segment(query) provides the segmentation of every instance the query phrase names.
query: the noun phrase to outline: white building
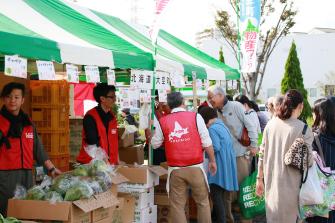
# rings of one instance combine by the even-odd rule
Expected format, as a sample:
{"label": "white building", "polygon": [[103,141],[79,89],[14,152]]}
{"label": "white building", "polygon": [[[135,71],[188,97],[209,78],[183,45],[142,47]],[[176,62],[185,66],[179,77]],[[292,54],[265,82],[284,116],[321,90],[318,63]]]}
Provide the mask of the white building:
{"label": "white building", "polygon": [[[284,73],[285,63],[293,40],[295,41],[297,48],[297,52],[300,63],[300,67],[303,75],[305,88],[308,90],[310,103],[324,95],[320,87],[319,88],[320,83],[329,84],[324,76],[330,72],[335,72],[335,29],[321,28],[315,28],[308,33],[293,33],[283,38],[273,52],[268,62],[267,68],[262,85],[262,90],[258,98],[264,101],[267,98],[280,93],[280,86]],[[203,50],[212,56],[218,58],[220,47],[223,47],[223,52],[226,64],[233,67],[237,67],[237,62],[234,57],[231,50],[220,36],[216,30],[212,33],[213,34],[196,40],[200,49]]]}

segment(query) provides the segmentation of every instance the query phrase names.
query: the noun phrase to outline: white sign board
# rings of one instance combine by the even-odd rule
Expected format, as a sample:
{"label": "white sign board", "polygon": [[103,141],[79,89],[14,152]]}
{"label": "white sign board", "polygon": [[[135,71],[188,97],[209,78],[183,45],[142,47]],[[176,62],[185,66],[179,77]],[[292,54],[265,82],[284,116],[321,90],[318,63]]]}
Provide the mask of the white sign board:
{"label": "white sign board", "polygon": [[107,72],[107,81],[108,85],[113,85],[115,86],[116,84],[115,71],[111,69],[109,69],[105,72]]}
{"label": "white sign board", "polygon": [[55,70],[54,67],[53,62],[49,61],[36,61],[37,67],[38,72],[39,80],[55,80],[56,78]]}
{"label": "white sign board", "polygon": [[139,96],[140,98],[139,90],[135,89],[123,88],[125,89],[120,89],[119,95],[120,105],[121,109],[128,108],[139,108]]}
{"label": "white sign board", "polygon": [[149,90],[141,90],[140,93],[140,103],[150,103],[151,101],[151,91]]}
{"label": "white sign board", "polygon": [[185,87],[185,80],[184,76],[176,74],[172,74],[171,77],[171,85],[177,88],[181,88]]}
{"label": "white sign board", "polygon": [[5,75],[22,78],[27,78],[27,59],[18,57],[19,56],[5,56]]}
{"label": "white sign board", "polygon": [[148,89],[146,90],[152,89],[153,77],[153,73],[152,71],[136,70],[131,70],[130,85],[133,88],[144,89]]}
{"label": "white sign board", "polygon": [[163,103],[167,102],[167,91],[165,90],[158,90],[159,102],[165,102]]}
{"label": "white sign board", "polygon": [[89,83],[96,83],[100,82],[100,77],[99,68],[96,66],[85,66],[86,82]]}
{"label": "white sign board", "polygon": [[156,75],[155,88],[158,89],[166,90],[170,90],[170,75],[168,73],[162,72],[157,72]]}
{"label": "white sign board", "polygon": [[79,83],[79,77],[78,73],[79,75],[78,67],[74,65],[68,64],[66,64],[66,71],[68,79],[68,82],[77,83]]}

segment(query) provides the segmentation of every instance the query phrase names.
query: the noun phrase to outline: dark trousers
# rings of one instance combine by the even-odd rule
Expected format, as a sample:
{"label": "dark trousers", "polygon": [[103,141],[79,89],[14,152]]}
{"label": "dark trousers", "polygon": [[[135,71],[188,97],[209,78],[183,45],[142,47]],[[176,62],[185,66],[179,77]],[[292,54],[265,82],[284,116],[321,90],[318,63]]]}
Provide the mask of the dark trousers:
{"label": "dark trousers", "polygon": [[153,165],[159,165],[161,164],[159,163],[166,162],[165,149],[162,147],[158,148],[153,150]]}
{"label": "dark trousers", "polygon": [[218,186],[215,184],[210,184],[210,193],[213,204],[212,218],[212,222],[215,223],[226,223],[225,213],[224,198],[224,189],[219,186]]}

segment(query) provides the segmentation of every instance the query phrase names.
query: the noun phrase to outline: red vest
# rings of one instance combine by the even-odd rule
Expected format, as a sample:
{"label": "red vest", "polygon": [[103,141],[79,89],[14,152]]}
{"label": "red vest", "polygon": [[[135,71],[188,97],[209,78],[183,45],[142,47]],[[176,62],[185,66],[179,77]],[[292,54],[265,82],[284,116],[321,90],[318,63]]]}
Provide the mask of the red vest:
{"label": "red vest", "polygon": [[[0,170],[7,170],[28,169],[32,169],[34,161],[33,154],[34,140],[33,125],[24,127],[20,138],[15,138],[9,137],[8,139],[11,147],[7,148],[5,143],[2,143],[0,150]],[[0,114],[0,130],[3,136],[7,136],[10,125],[10,121]]]}
{"label": "red vest", "polygon": [[[107,134],[105,126],[102,121],[95,107],[87,112],[87,115],[89,115],[93,117],[95,121],[99,137],[99,146],[104,149],[109,158],[109,162],[112,164],[118,164],[118,140],[117,121],[115,117],[113,117],[111,121],[109,123],[108,130],[108,134]],[[88,145],[86,139],[86,134],[84,129],[83,128],[82,135],[82,147],[79,154],[77,158],[77,161],[81,163],[88,163],[91,161],[91,157],[87,154],[84,148]]]}
{"label": "red vest", "polygon": [[167,161],[169,166],[176,166],[178,167],[189,166],[202,163],[203,161],[203,151],[200,137],[197,126],[196,117],[197,114],[193,112],[175,112],[163,117],[159,120],[162,130],[164,137],[164,144]]}

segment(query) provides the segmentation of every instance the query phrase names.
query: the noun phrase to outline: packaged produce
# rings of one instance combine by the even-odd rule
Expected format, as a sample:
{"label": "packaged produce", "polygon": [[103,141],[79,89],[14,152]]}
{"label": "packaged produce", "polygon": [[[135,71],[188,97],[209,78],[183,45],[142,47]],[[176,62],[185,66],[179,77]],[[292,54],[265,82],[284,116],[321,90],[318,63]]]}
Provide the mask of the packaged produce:
{"label": "packaged produce", "polygon": [[44,199],[46,200],[51,202],[49,203],[54,203],[63,201],[63,199],[62,194],[61,196],[58,192],[54,191],[49,191],[45,194]]}
{"label": "packaged produce", "polygon": [[93,194],[93,190],[92,189],[86,181],[78,181],[77,183],[73,185],[70,189],[67,190],[64,200],[67,201],[74,201],[86,198],[90,198]]}
{"label": "packaged produce", "polygon": [[57,192],[63,196],[64,196],[69,189],[80,180],[78,178],[73,176],[69,174],[64,174],[57,177],[53,180],[53,185],[52,183],[51,190],[52,190]]}
{"label": "packaged produce", "polygon": [[43,200],[46,193],[45,192],[41,186],[35,186],[31,188],[27,191],[27,194],[26,199],[29,200]]}

